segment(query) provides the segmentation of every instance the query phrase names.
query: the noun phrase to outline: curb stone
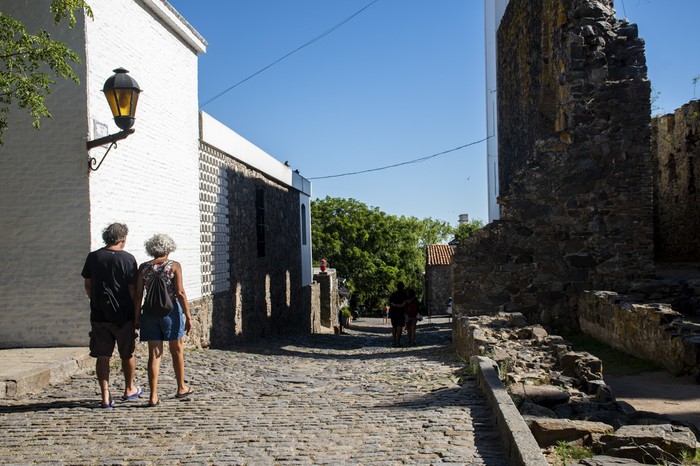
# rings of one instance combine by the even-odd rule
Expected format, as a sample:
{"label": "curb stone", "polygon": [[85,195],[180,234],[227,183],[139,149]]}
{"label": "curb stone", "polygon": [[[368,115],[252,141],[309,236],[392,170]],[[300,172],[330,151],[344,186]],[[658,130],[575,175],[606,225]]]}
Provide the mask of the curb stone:
{"label": "curb stone", "polygon": [[498,376],[498,370],[495,361],[483,356],[471,356],[471,365],[475,368],[478,384],[491,404],[495,424],[507,448],[510,464],[516,466],[548,466],[549,464],[542,453],[529,428],[523,419],[509,395],[504,385]]}

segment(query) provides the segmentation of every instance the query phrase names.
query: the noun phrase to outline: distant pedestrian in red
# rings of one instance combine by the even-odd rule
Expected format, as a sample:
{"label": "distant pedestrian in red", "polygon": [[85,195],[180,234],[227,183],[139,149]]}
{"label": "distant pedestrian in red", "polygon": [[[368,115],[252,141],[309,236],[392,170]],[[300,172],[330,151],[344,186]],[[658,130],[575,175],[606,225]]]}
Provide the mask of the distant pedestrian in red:
{"label": "distant pedestrian in red", "polygon": [[387,306],[385,305],[382,310],[382,313],[383,323],[386,324],[388,323],[388,318],[389,310]]}

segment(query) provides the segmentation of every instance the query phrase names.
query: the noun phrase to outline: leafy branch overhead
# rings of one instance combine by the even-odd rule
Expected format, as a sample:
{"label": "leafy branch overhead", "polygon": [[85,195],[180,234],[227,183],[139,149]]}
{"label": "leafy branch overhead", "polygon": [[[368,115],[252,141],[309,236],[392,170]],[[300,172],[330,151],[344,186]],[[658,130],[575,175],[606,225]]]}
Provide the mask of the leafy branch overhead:
{"label": "leafy branch overhead", "polygon": [[[56,84],[55,78],[69,79],[77,83],[79,79],[71,67],[71,63],[81,63],[80,57],[64,43],[52,40],[49,33],[43,29],[36,34],[30,34],[22,22],[9,16],[5,12],[0,13],[0,144],[4,143],[4,134],[8,127],[7,116],[13,105],[20,109],[26,109],[33,118],[33,127],[40,129],[40,118],[45,117],[50,118],[51,114],[43,101],[51,92],[52,86]],[[73,28],[76,23],[76,11],[84,11],[87,16],[92,17],[92,10],[84,0],[51,0],[50,11],[54,16],[54,24],[59,25],[63,19],[68,19],[68,27]]]}

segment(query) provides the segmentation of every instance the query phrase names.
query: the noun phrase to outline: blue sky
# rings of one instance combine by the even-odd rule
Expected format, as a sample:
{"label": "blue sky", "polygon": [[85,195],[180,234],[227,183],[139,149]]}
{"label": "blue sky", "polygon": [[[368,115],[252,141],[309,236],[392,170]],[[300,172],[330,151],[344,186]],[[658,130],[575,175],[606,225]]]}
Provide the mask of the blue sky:
{"label": "blue sky", "polygon": [[[485,138],[483,0],[273,0],[271,0],[169,0],[210,44],[199,62],[199,95],[201,104],[325,32],[368,5],[365,10],[334,31],[203,106],[204,110],[279,160],[286,161],[312,182],[314,198],[329,196],[355,199],[390,214],[440,219],[456,225],[459,214],[466,213],[473,219],[487,220],[485,144],[481,143],[420,162],[358,175],[320,179],[315,178],[384,167],[434,155]],[[700,15],[700,0],[627,0],[615,2],[619,17],[627,17],[638,26],[647,43],[647,57],[652,87],[658,94],[655,113],[669,112],[693,98],[693,77],[700,74],[700,50],[696,22]]]}

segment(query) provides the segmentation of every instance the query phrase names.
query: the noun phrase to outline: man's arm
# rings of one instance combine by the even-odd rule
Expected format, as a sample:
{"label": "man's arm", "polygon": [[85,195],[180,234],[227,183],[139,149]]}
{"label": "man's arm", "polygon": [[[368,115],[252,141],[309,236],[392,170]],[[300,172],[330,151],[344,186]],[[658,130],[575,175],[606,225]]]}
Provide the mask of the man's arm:
{"label": "man's arm", "polygon": [[89,278],[85,278],[84,281],[84,285],[87,297],[91,300],[92,284],[92,280]]}

